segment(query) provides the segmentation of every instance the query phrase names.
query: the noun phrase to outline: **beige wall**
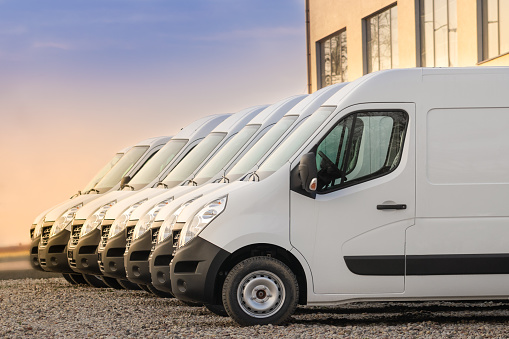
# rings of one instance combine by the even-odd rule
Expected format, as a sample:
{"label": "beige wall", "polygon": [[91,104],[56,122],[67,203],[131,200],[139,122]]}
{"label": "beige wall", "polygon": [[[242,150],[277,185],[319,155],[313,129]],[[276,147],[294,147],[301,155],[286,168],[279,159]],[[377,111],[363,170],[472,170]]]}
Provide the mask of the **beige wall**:
{"label": "beige wall", "polygon": [[[390,0],[309,0],[309,65],[310,93],[318,90],[317,81],[317,55],[316,46],[317,42],[333,33],[346,28],[347,36],[348,80],[352,81],[364,75],[363,58],[363,48],[362,29],[363,19],[384,8],[397,2]],[[457,0],[458,34],[458,60],[459,66],[472,66],[478,64],[478,47],[481,43],[478,39],[478,0]],[[419,0],[397,0],[398,11],[399,67],[416,67],[418,63],[416,29],[416,6]],[[509,65],[509,55],[505,55],[479,64],[484,66]]]}

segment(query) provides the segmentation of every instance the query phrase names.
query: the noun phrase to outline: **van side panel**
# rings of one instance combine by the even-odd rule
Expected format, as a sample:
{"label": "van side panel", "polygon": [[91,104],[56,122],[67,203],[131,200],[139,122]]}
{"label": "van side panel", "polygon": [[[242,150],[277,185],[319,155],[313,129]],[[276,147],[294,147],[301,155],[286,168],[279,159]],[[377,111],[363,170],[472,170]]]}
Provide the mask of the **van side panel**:
{"label": "van side panel", "polygon": [[[508,89],[508,79],[495,74],[484,79],[485,87],[475,84],[480,80],[473,75],[455,79],[443,78],[444,82],[434,89],[429,86],[424,87],[429,90],[429,100],[424,100],[418,105],[417,124],[417,195],[416,224],[406,230],[406,294],[434,297],[460,296],[507,296],[507,285],[509,281],[509,244],[506,240],[509,236],[509,157],[509,134],[507,130],[509,123],[509,109],[507,99],[501,92]],[[455,84],[465,90],[457,91],[449,88]],[[437,94],[441,89],[445,93]]]}

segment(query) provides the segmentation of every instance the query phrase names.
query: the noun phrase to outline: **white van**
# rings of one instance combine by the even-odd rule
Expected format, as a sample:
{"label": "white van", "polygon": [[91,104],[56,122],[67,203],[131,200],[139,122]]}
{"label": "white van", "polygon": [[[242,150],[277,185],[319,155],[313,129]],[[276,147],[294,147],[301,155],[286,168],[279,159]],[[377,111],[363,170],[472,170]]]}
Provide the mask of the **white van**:
{"label": "white van", "polygon": [[[101,179],[98,183],[85,194],[74,197],[56,206],[42,217],[37,223],[34,233],[34,238],[41,237],[40,241],[38,245],[38,258],[41,269],[50,270],[64,264],[65,254],[63,253],[65,246],[61,246],[60,239],[53,243],[57,238],[52,236],[65,234],[60,232],[68,227],[74,213],[86,203],[95,199],[101,194],[115,189],[119,187],[122,176],[134,173],[140,169],[146,161],[152,157],[171,137],[164,136],[144,140],[129,149]],[[49,259],[51,264],[47,266],[46,255],[48,251],[53,254]],[[51,244],[49,238],[53,237]]]}
{"label": "white van", "polygon": [[[145,168],[150,167],[156,167],[157,171],[148,173],[157,181],[157,175],[169,166],[174,166],[214,128],[225,119],[228,115],[212,115],[198,120],[185,127],[175,136],[170,140],[166,139],[162,144],[158,143],[156,148],[153,142],[148,145],[152,151],[141,156],[138,162],[134,164],[130,161],[123,161],[123,159],[129,160],[129,152],[120,160],[116,166],[98,182],[92,191],[98,193],[73,199],[72,204],[65,209],[54,210],[46,216],[46,221],[53,216],[61,215],[57,222],[47,224],[47,243],[48,253],[52,254],[47,258],[39,253],[39,260],[46,262],[51,261],[51,265],[46,265],[47,269],[56,272],[73,272],[67,261],[67,245],[70,235],[73,221],[77,213],[95,205],[103,206],[102,199],[109,197],[107,202],[113,202],[115,197],[111,198],[112,195],[126,193],[126,192],[114,190],[119,188],[122,177],[122,186],[130,186],[125,182],[141,173],[146,173]],[[100,218],[105,210],[101,209],[96,216]],[[102,195],[105,191],[109,192]]]}
{"label": "white van", "polygon": [[169,278],[169,265],[178,240],[183,223],[180,219],[181,213],[189,209],[196,211],[203,206],[192,203],[196,199],[242,177],[256,169],[256,164],[261,162],[293,131],[328,99],[346,84],[336,84],[322,89],[306,97],[285,114],[283,118],[235,163],[226,167],[221,171],[222,179],[220,183],[216,182],[201,186],[195,190],[175,198],[171,203],[161,209],[157,215],[151,229],[153,241],[149,262],[152,285],[158,290],[171,293],[171,286]]}
{"label": "white van", "polygon": [[509,196],[509,136],[506,129],[509,124],[509,68],[467,68],[407,69],[383,71],[367,75],[349,84],[330,99],[274,151],[251,178],[251,182],[235,182],[198,199],[204,207],[187,221],[180,236],[178,249],[170,265],[171,290],[180,299],[224,306],[228,314],[242,325],[282,323],[290,317],[298,304],[325,305],[357,301],[388,300],[495,299],[508,298],[509,270],[507,244],[509,213],[506,201]]}
{"label": "white van", "polygon": [[[153,239],[157,238],[157,229],[152,227],[156,217],[163,208],[178,208],[180,204],[176,205],[172,203],[187,192],[199,191],[204,194],[201,188],[209,183],[223,179],[225,173],[224,168],[230,168],[260,140],[266,135],[270,135],[273,128],[282,120],[286,129],[298,116],[292,116],[284,118],[289,111],[303,100],[308,95],[298,95],[281,100],[269,106],[254,117],[234,136],[229,140],[227,144],[198,171],[190,176],[186,185],[172,188],[148,200],[133,212],[127,226],[128,233],[132,233],[132,238],[128,240],[124,257],[124,265],[128,280],[135,283],[145,285],[154,292],[151,285],[148,259],[151,251]],[[169,200],[173,200],[161,206],[161,202]],[[216,185],[212,183],[209,191],[213,190]],[[135,229],[130,232],[131,226]]]}
{"label": "white van", "polygon": [[[31,243],[30,248],[30,263],[32,268],[43,271],[39,264],[38,257],[38,246],[40,239],[40,232],[44,221],[44,217],[53,209],[62,204],[63,204],[69,201],[65,201],[44,211],[37,216],[34,220],[33,224],[31,225],[30,232]],[[116,153],[113,157],[92,179],[85,187],[82,191],[78,191],[78,193],[73,195],[70,199],[72,199],[80,195],[85,194],[89,194],[97,183],[101,180],[104,176],[120,159],[131,147],[128,147],[123,149]],[[39,224],[39,227],[36,226]]]}
{"label": "white van", "polygon": [[[169,188],[181,184],[189,175],[197,170],[227,143],[230,138],[240,130],[254,116],[267,106],[257,106],[242,110],[230,116],[214,128],[200,144],[190,151],[182,161],[176,165],[162,181],[154,183],[153,187],[148,187],[139,192],[131,191],[122,191],[110,193],[109,197],[105,197],[100,201],[106,207],[109,203],[108,199],[116,199],[117,203],[104,214],[102,223],[95,224],[97,228],[92,227],[88,230],[97,230],[101,235],[101,239],[94,244],[98,247],[98,256],[92,256],[85,263],[89,265],[94,264],[89,260],[93,260],[97,263],[97,258],[99,257],[100,272],[105,276],[116,279],[125,279],[125,271],[123,265],[123,254],[125,250],[126,240],[125,228],[132,212],[147,200],[161,193],[163,188]],[[87,206],[87,210],[77,215],[73,224],[83,223],[88,217],[93,217],[94,209],[103,208],[94,202],[94,208]],[[136,185],[138,178],[134,176],[130,184]],[[81,231],[75,233],[81,233],[80,238],[84,235]],[[74,261],[74,256],[68,258]],[[76,260],[76,269],[79,264]]]}

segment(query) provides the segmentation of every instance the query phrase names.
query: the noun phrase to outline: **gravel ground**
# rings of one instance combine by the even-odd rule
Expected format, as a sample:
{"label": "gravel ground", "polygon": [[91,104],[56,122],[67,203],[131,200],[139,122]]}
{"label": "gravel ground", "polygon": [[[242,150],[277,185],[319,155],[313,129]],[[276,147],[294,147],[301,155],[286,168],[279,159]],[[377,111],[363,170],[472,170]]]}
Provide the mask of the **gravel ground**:
{"label": "gravel ground", "polygon": [[361,303],[330,307],[299,307],[290,322],[284,326],[266,326],[240,327],[230,319],[212,314],[203,307],[193,307],[187,306],[174,299],[162,299],[141,291],[128,291],[69,285],[63,278],[46,279],[0,280],[0,337],[18,338],[35,337],[97,337],[101,338],[172,337],[180,338],[195,337],[205,338],[222,336],[240,338],[264,337],[277,338],[311,338],[315,337],[360,338],[399,338],[403,337],[436,338],[509,338],[509,302],[432,302],[410,303]]}

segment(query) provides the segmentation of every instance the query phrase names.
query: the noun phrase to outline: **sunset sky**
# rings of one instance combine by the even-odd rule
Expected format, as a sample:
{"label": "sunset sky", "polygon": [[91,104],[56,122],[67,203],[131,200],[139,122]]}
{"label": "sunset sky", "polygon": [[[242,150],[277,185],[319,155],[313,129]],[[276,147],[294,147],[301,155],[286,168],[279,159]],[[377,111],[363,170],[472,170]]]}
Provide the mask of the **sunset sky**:
{"label": "sunset sky", "polygon": [[48,0],[0,0],[0,155],[1,159],[0,178],[0,247],[29,242],[29,229],[35,217],[45,209],[65,200],[85,185],[100,168],[120,149],[150,137],[175,134],[185,125],[202,116],[218,113],[230,113],[253,105],[268,104],[292,95],[306,93],[305,10],[302,0]]}

